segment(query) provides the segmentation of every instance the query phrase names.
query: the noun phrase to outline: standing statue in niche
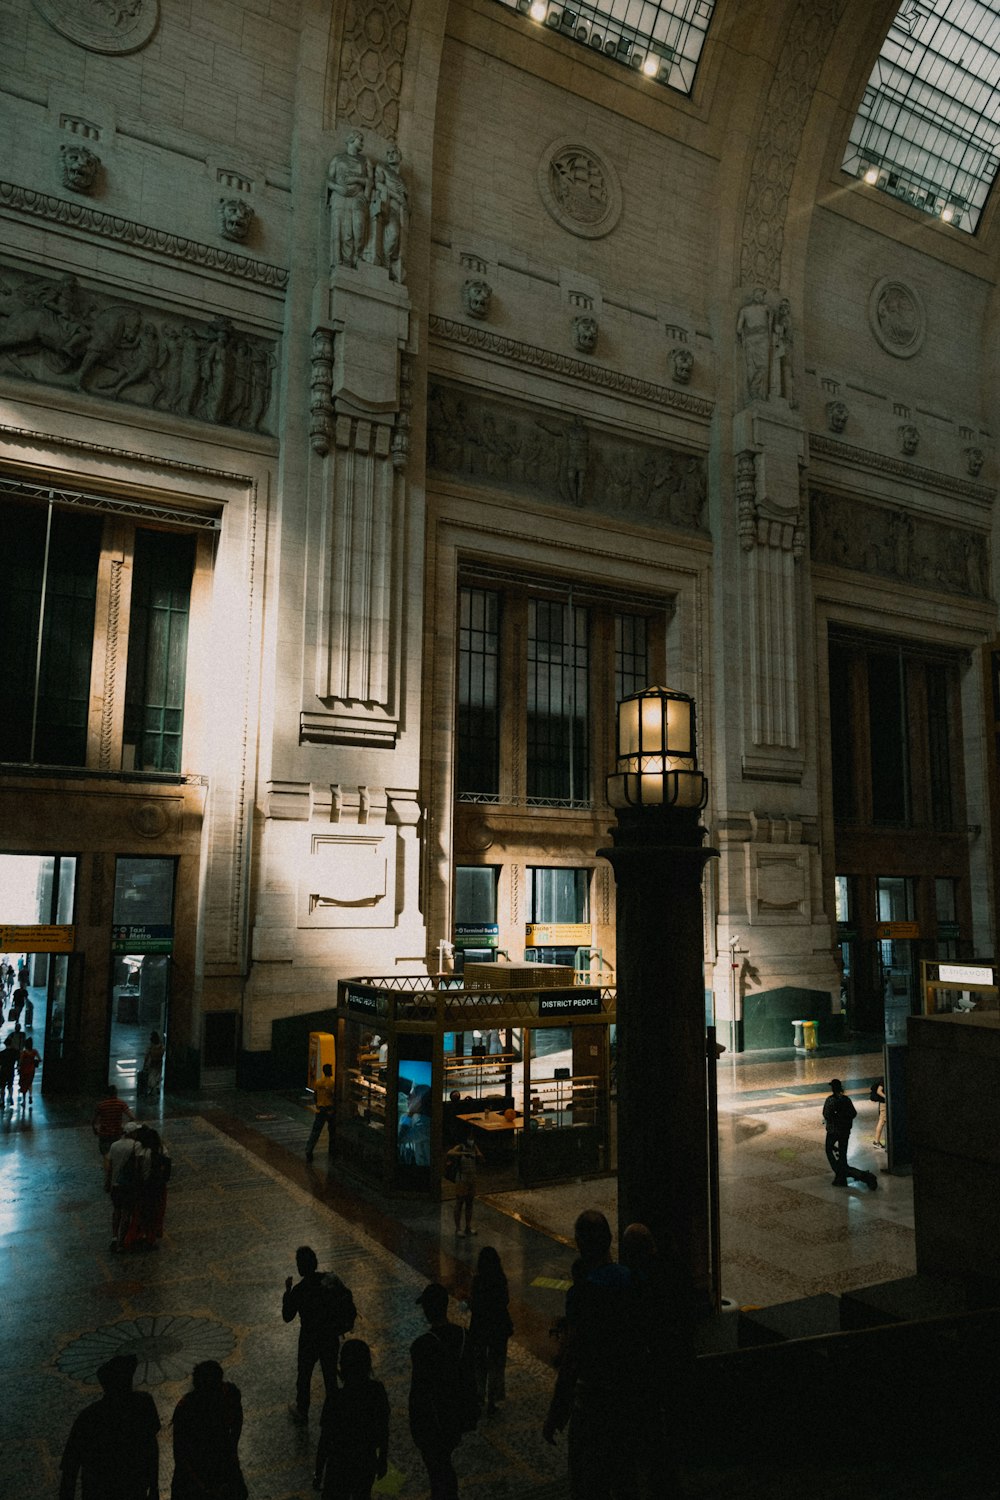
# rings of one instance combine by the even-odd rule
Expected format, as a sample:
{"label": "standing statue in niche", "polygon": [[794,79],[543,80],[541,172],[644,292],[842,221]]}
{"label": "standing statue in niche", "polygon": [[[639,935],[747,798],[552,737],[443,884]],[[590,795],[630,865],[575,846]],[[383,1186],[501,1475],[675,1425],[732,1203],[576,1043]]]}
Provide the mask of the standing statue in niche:
{"label": "standing statue in niche", "polygon": [[742,345],[746,372],[747,395],[750,400],[766,400],[768,396],[772,322],[771,313],[766,303],[764,288],[756,287],[752,294],[751,301],[741,308],[737,318],[736,333]]}
{"label": "standing statue in niche", "polygon": [[772,320],[771,343],[770,395],[778,397],[784,397],[792,409],[796,407],[792,365],[793,333],[790,303],[787,298],[782,298]]}
{"label": "standing statue in niche", "polygon": [[401,284],[405,279],[403,260],[408,212],[408,192],[399,170],[403,155],[397,145],[393,144],[387,150],[385,163],[374,165],[374,188],[371,209],[372,258],[375,264],[383,266],[387,269],[391,280]]}
{"label": "standing statue in niche", "polygon": [[331,261],[334,266],[346,265],[354,269],[369,247],[370,204],[374,187],[374,173],[372,165],[363,154],[364,137],[360,131],[354,130],[348,135],[344,150],[331,160],[328,171],[327,182],[331,229]]}

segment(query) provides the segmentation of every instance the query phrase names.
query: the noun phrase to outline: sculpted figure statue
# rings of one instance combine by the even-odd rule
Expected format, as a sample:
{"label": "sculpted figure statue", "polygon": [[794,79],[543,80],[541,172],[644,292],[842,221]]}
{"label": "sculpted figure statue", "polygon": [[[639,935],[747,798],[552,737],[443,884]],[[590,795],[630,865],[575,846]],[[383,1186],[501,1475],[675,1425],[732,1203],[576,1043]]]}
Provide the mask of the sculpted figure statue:
{"label": "sculpted figure statue", "polygon": [[363,153],[364,138],[360,131],[354,130],[348,135],[344,150],[332,159],[329,166],[327,180],[331,230],[331,264],[355,267],[368,251],[370,219],[369,207],[373,189],[373,168]]}
{"label": "sculpted figure statue", "polygon": [[465,282],[462,289],[462,296],[465,309],[470,316],[479,319],[485,319],[488,314],[489,306],[492,295],[492,286],[482,278],[468,278]]}
{"label": "sculpted figure statue", "polygon": [[967,470],[972,477],[977,477],[983,468],[985,460],[985,455],[983,449],[977,446],[973,446],[966,449],[966,456]]}
{"label": "sculpted figure statue", "polygon": [[574,316],[572,325],[574,342],[577,351],[585,353],[593,353],[596,348],[599,330],[597,319],[590,314]]}
{"label": "sculpted figure statue", "polygon": [[690,383],[693,371],[694,357],[690,350],[682,346],[677,346],[670,351],[669,358],[673,378],[676,383],[684,385]]}
{"label": "sculpted figure statue", "polygon": [[401,283],[406,279],[403,261],[408,213],[408,191],[399,170],[403,155],[397,145],[393,144],[387,149],[385,162],[374,167],[374,190],[371,207],[373,244],[371,257],[375,263],[387,268],[391,280]]}
{"label": "sculpted figure statue", "polygon": [[220,230],[222,237],[240,243],[244,242],[247,238],[254,215],[254,210],[241,198],[219,198]]}
{"label": "sculpted figure statue", "polygon": [[769,387],[769,366],[771,331],[771,313],[766,304],[764,288],[758,287],[753,290],[751,301],[740,308],[736,328],[737,336],[742,345],[745,364],[747,392],[749,399],[767,400]]}
{"label": "sculpted figure statue", "polygon": [[78,142],[65,142],[60,147],[62,177],[63,185],[72,191],[80,193],[89,193],[93,191],[101,163],[99,157],[86,146]]}
{"label": "sculpted figure statue", "polygon": [[825,410],[830,431],[838,434],[844,432],[849,416],[849,411],[845,403],[840,400],[834,400],[827,403]]}

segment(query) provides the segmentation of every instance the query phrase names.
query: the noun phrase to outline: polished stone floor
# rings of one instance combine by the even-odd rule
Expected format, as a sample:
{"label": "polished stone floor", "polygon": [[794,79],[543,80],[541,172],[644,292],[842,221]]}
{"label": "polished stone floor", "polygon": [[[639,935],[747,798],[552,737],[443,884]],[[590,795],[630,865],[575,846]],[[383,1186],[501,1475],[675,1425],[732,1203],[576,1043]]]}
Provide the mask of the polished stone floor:
{"label": "polished stone floor", "polygon": [[[559,1315],[572,1254],[565,1242],[578,1206],[610,1203],[607,1180],[477,1205],[477,1239],[454,1238],[449,1205],[380,1202],[344,1182],[319,1154],[309,1167],[301,1152],[310,1119],[298,1097],[208,1092],[200,1097],[169,1096],[148,1113],[161,1125],[174,1161],[165,1239],[158,1254],[115,1256],[109,1253],[109,1209],[89,1120],[94,1101],[38,1100],[32,1113],[7,1110],[0,1121],[0,1243],[3,1249],[5,1333],[0,1358],[5,1415],[0,1451],[3,1494],[34,1500],[57,1493],[60,1448],[75,1414],[98,1394],[94,1371],[109,1354],[127,1348],[140,1356],[139,1382],[152,1392],[161,1415],[161,1495],[168,1495],[171,1466],[168,1422],[194,1362],[217,1357],[243,1392],[246,1417],[241,1453],[252,1500],[304,1500],[309,1495],[320,1386],[309,1430],[294,1428],[285,1409],[293,1393],[295,1331],[280,1319],[281,1292],[298,1244],[307,1243],[351,1285],[361,1315],[354,1335],[367,1339],[392,1406],[391,1469],[381,1492],[426,1500],[426,1476],[409,1440],[405,1415],[410,1343],[426,1326],[414,1299],[427,1280],[441,1280],[453,1291],[457,1318],[479,1246],[496,1244],[510,1279],[516,1335],[510,1346],[507,1406],[464,1441],[458,1460],[463,1500],[541,1500],[565,1495],[565,1452],[545,1446],[538,1433],[551,1388],[552,1322]],[[867,1081],[880,1070],[878,1055],[803,1060],[790,1054],[728,1063],[719,1078],[725,1293],[739,1302],[767,1302],[891,1278],[913,1269],[909,1179],[883,1176],[881,1192],[831,1190],[818,1117],[826,1080],[836,1071],[859,1101],[859,1144],[867,1138]],[[709,1464],[685,1477],[692,1497],[750,1493],[747,1478],[713,1473]]]}

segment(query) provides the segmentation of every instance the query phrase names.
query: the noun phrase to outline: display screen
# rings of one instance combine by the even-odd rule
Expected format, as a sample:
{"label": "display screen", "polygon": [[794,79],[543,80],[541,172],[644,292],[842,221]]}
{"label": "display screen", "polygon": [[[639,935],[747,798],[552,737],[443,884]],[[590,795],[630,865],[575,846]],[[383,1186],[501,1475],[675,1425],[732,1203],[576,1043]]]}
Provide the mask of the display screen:
{"label": "display screen", "polygon": [[432,1097],[431,1092],[432,1063],[429,1057],[413,1057],[412,1052],[424,1050],[423,1039],[406,1038],[407,1047],[401,1037],[401,1053],[398,1064],[397,1113],[397,1158],[402,1173],[406,1178],[428,1175],[431,1162]]}

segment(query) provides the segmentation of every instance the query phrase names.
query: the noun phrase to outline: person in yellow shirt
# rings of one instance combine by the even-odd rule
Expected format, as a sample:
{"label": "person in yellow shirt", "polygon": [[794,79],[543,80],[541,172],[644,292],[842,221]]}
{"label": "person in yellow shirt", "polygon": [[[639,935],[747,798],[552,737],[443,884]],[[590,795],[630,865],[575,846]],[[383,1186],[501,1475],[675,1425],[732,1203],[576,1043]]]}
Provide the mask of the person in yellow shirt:
{"label": "person in yellow shirt", "polygon": [[315,1095],[315,1104],[316,1114],[310,1135],[305,1150],[306,1162],[312,1162],[314,1149],[318,1142],[324,1126],[328,1128],[328,1152],[333,1157],[335,1146],[335,1084],[332,1064],[324,1063],[321,1074],[314,1079],[311,1085]]}

